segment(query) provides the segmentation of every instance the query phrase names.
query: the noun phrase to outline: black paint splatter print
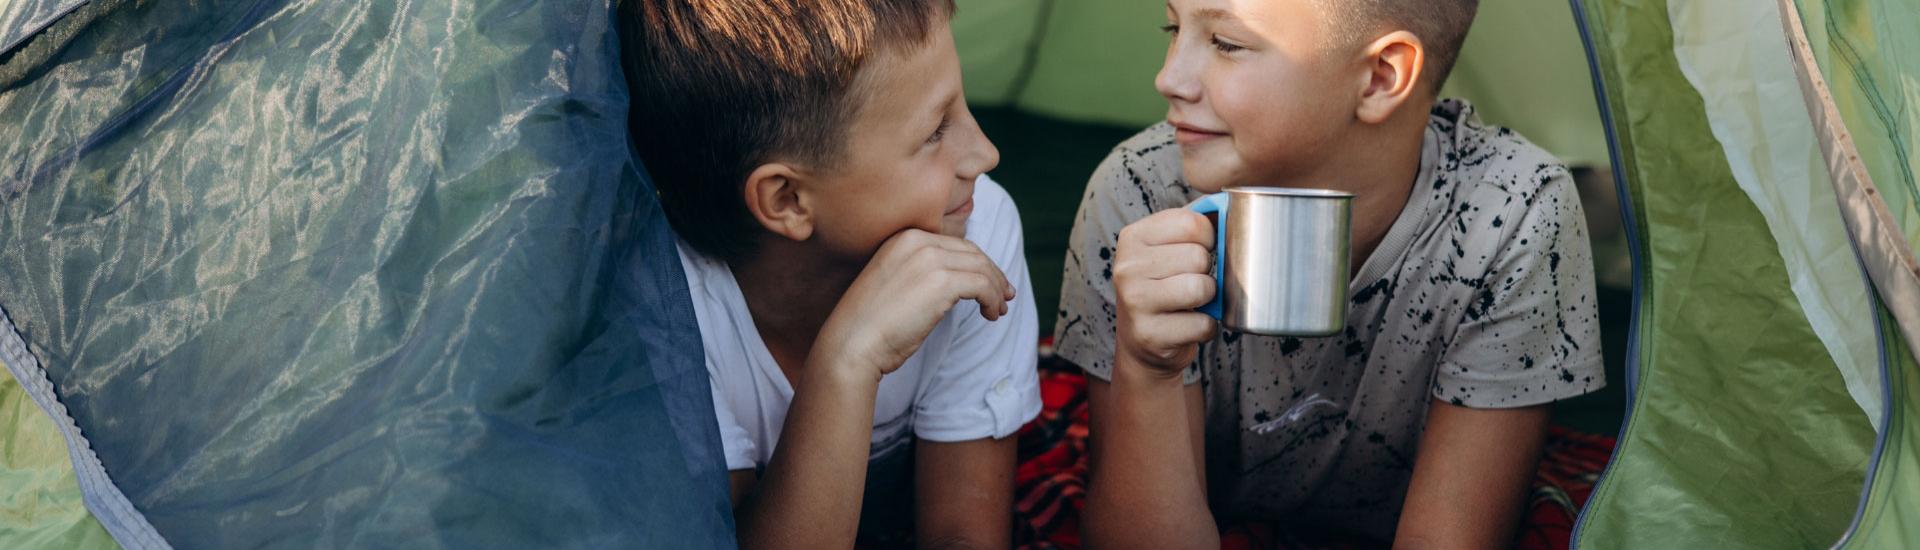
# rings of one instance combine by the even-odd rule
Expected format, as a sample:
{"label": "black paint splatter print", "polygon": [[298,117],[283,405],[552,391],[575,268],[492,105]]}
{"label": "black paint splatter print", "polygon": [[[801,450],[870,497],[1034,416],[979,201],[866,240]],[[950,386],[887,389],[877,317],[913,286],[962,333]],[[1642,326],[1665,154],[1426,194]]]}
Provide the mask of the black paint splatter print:
{"label": "black paint splatter print", "polygon": [[[1206,388],[1209,487],[1217,509],[1232,519],[1295,521],[1386,537],[1397,523],[1429,402],[1434,399],[1474,408],[1524,407],[1586,394],[1604,385],[1589,246],[1578,194],[1564,165],[1509,130],[1482,125],[1466,102],[1446,99],[1435,106],[1423,149],[1422,167],[1406,207],[1350,285],[1348,329],[1328,338],[1284,338],[1222,334],[1206,346],[1185,378]],[[1056,350],[1102,379],[1111,375],[1116,317],[1111,277],[1112,251],[1119,229],[1158,210],[1182,207],[1202,195],[1183,182],[1179,155],[1170,126],[1161,123],[1120,144],[1096,171],[1083,197],[1067,258]]]}

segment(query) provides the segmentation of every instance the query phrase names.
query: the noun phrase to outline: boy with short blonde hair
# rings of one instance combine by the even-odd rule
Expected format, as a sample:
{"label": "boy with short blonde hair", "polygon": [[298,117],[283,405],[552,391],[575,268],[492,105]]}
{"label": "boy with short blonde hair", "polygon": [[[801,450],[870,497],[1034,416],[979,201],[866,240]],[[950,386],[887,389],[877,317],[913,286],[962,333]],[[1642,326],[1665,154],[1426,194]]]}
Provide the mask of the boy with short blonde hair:
{"label": "boy with short blonde hair", "polygon": [[[1238,521],[1277,521],[1391,541],[1397,546],[1483,548],[1509,545],[1545,435],[1551,402],[1597,390],[1603,383],[1589,247],[1577,193],[1564,165],[1508,130],[1483,125],[1464,101],[1436,99],[1478,6],[1474,0],[1171,0],[1168,5],[1170,47],[1155,86],[1170,101],[1168,120],[1119,145],[1091,178],[1071,240],[1057,338],[1058,354],[1091,372],[1092,469],[1084,525],[1089,542],[1103,547],[1218,548],[1216,524]],[[1213,298],[1210,221],[1181,207],[1206,194],[1239,185],[1322,188],[1353,192],[1352,235],[1354,266],[1346,330],[1326,339],[1229,334],[1195,309]]]}

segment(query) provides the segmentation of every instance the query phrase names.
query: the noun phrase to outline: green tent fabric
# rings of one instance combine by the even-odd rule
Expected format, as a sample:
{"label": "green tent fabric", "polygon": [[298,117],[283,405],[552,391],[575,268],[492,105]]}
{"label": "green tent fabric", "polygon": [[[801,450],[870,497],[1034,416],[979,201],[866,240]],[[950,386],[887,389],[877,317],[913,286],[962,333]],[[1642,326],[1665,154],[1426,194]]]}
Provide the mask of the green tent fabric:
{"label": "green tent fabric", "polygon": [[1635,216],[1630,226],[1642,239],[1638,248],[1637,361],[1628,420],[1606,478],[1589,500],[1578,544],[1595,547],[1803,547],[1829,544],[1848,523],[1873,440],[1866,417],[1848,396],[1837,368],[1800,309],[1766,220],[1738,186],[1725,154],[1710,130],[1705,102],[1680,71],[1666,2],[1590,2],[1587,14],[1614,120],[1626,196]]}
{"label": "green tent fabric", "polygon": [[1920,536],[1920,426],[1920,362],[1913,353],[1920,341],[1920,263],[1913,257],[1920,235],[1920,194],[1915,185],[1916,157],[1911,140],[1920,128],[1920,95],[1920,37],[1912,32],[1920,20],[1920,3],[1913,0],[1782,0],[1783,26],[1791,39],[1804,93],[1817,100],[1809,103],[1809,114],[1824,131],[1822,149],[1835,178],[1862,260],[1882,296],[1885,313],[1881,318],[1887,358],[1885,420],[1866,492],[1852,528],[1839,546],[1850,548],[1906,548]]}
{"label": "green tent fabric", "polygon": [[[969,101],[976,105],[1013,106],[1029,112],[1067,119],[1143,127],[1163,118],[1167,106],[1151,84],[1165,52],[1166,38],[1159,28],[1166,24],[1164,3],[1102,0],[960,0],[953,27],[961,58]],[[1571,13],[1560,3],[1529,0],[1482,0],[1479,17],[1443,94],[1472,100],[1483,116],[1510,126],[1573,165],[1605,165],[1608,153],[1596,111],[1591,108],[1591,87]]]}
{"label": "green tent fabric", "polygon": [[110,549],[119,547],[85,508],[75,474],[70,464],[66,446],[59,433],[17,381],[0,366],[0,435],[0,486],[9,489],[0,493],[0,539],[23,548],[59,548],[77,550]]}
{"label": "green tent fabric", "polygon": [[[1630,409],[1614,459],[1581,518],[1574,547],[1905,548],[1920,540],[1920,290],[1914,243],[1920,243],[1920,156],[1913,143],[1920,118],[1920,0],[1487,0],[1445,95],[1469,97],[1489,118],[1514,127],[1573,164],[1613,165],[1633,246],[1636,310],[1629,381]],[[1140,127],[1159,120],[1166,106],[1151,85],[1165,47],[1160,3],[1089,0],[961,0],[955,28],[970,101],[1066,119]],[[116,546],[84,507],[61,436],[17,382],[0,375],[0,486],[21,489],[0,493],[0,542],[18,547],[107,548]],[[13,0],[20,22],[8,21],[0,42],[18,42],[39,25],[84,4],[69,0]]]}
{"label": "green tent fabric", "polygon": [[387,547],[420,548],[733,547],[731,508],[694,314],[669,229],[644,168],[632,155],[612,0],[433,2],[366,0],[0,0],[0,22],[33,22],[33,29],[0,31],[0,335],[0,359],[9,380],[0,432],[0,549],[104,546],[102,530],[126,548]]}
{"label": "green tent fabric", "polygon": [[1911,2],[1784,0],[1779,2],[1574,0],[1599,80],[1635,248],[1637,309],[1630,414],[1610,468],[1588,505],[1574,544],[1585,547],[1903,548],[1915,541],[1915,411],[1909,402],[1920,394],[1912,344],[1920,331],[1920,288],[1911,245],[1911,166],[1904,140],[1914,121],[1897,101],[1911,96],[1916,72],[1899,31],[1920,22]]}

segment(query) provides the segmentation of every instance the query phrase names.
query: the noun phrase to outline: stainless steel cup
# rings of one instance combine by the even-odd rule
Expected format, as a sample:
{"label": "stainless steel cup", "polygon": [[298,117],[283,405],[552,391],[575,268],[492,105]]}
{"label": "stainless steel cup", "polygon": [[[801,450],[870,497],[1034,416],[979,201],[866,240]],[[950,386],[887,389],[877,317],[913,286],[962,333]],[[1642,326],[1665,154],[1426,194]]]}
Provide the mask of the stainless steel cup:
{"label": "stainless steel cup", "polygon": [[1326,190],[1264,187],[1240,187],[1207,196],[1189,206],[1199,213],[1217,212],[1215,279],[1219,285],[1214,301],[1200,308],[1233,331],[1263,335],[1326,336],[1341,332],[1345,325],[1349,281],[1351,193]]}

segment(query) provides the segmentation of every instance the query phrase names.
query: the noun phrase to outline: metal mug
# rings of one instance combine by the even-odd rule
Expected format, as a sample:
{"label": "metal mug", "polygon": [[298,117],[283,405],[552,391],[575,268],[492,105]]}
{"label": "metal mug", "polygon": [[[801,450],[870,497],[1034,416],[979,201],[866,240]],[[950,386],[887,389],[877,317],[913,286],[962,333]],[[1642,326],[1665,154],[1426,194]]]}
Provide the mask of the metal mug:
{"label": "metal mug", "polygon": [[1350,213],[1353,194],[1328,190],[1263,187],[1240,187],[1203,197],[1188,207],[1201,214],[1217,212],[1214,276],[1218,286],[1214,300],[1199,309],[1235,332],[1283,336],[1328,336],[1344,331],[1350,273]]}

